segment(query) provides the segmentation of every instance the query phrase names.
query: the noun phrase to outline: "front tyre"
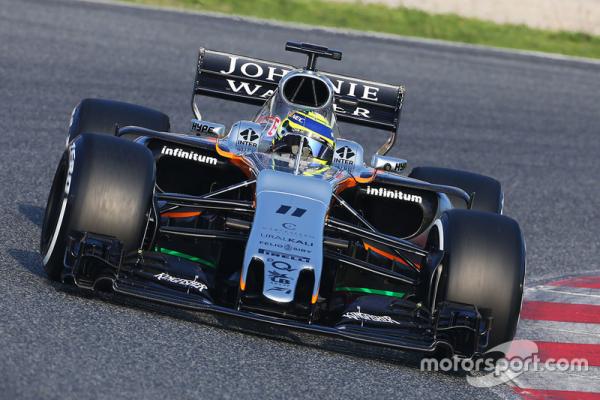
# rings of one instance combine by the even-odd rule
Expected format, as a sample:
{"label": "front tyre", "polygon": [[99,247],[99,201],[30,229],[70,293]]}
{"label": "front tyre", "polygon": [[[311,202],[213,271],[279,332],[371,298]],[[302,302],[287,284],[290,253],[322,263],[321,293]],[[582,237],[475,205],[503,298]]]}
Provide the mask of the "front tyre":
{"label": "front tyre", "polygon": [[467,210],[454,209],[444,213],[430,233],[430,242],[434,241],[436,246],[444,250],[443,271],[439,294],[442,300],[475,305],[480,311],[483,317],[492,317],[492,322],[487,350],[497,345],[512,340],[516,330],[520,312],[525,271],[525,244],[518,222],[508,217],[491,213]]}
{"label": "front tyre", "polygon": [[93,133],[114,135],[116,126],[120,127],[129,126],[137,126],[166,133],[170,128],[169,116],[159,111],[146,107],[118,101],[99,99],[88,99],[83,100],[77,105],[73,111],[69,128],[68,139],[68,144],[82,133]]}
{"label": "front tyre", "polygon": [[51,188],[42,226],[40,250],[44,267],[51,280],[60,280],[63,267],[63,261],[68,234],[73,231],[88,232],[116,237],[123,242],[124,251],[134,250],[140,247],[152,198],[155,178],[155,165],[151,152],[142,145],[123,139],[110,136],[84,133],[80,135],[69,145],[58,166]]}
{"label": "front tyre", "polygon": [[[504,202],[504,196],[500,182],[493,178],[486,176],[470,172],[446,168],[436,167],[416,167],[410,172],[410,177],[431,183],[457,187],[462,189],[470,195],[475,193],[472,209],[476,210],[502,214]],[[466,208],[465,202],[461,199],[449,196],[454,208]]]}

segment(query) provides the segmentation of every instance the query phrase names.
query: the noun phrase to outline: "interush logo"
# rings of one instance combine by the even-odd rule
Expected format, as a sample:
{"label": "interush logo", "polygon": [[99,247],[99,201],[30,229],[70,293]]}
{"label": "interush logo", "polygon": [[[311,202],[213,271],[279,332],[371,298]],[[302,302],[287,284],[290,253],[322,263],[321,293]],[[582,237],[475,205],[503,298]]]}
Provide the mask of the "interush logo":
{"label": "interush logo", "polygon": [[370,187],[372,186],[367,186],[366,193],[369,195],[388,198],[407,201],[422,204],[422,197],[416,195],[405,193],[399,190],[393,189],[387,189],[382,187],[376,188]]}
{"label": "interush logo", "polygon": [[345,146],[336,150],[336,157],[335,162],[340,164],[344,164],[353,165],[354,163],[354,159],[355,153],[349,146]]}
{"label": "interush logo", "polygon": [[259,145],[256,143],[259,138],[259,134],[252,129],[248,128],[241,132],[239,135],[241,139],[236,143],[247,146],[256,147]]}

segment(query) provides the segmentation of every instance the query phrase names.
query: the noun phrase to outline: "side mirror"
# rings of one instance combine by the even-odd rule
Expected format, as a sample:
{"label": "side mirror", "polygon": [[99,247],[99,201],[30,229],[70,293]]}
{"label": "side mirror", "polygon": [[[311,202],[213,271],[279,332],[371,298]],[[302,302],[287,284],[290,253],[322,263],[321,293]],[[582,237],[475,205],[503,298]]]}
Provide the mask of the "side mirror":
{"label": "side mirror", "polygon": [[381,170],[395,172],[400,172],[407,167],[407,160],[376,154],[372,157],[371,166],[377,170]]}
{"label": "side mirror", "polygon": [[215,137],[220,139],[226,136],[225,129],[225,125],[197,119],[192,119],[192,126],[191,131],[198,136],[206,136]]}

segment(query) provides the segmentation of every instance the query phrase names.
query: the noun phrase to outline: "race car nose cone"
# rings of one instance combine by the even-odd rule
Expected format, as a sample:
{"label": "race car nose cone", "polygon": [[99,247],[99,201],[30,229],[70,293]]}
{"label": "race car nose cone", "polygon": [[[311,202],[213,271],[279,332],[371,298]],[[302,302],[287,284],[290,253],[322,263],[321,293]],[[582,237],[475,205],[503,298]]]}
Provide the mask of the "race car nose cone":
{"label": "race car nose cone", "polygon": [[309,269],[313,271],[315,280],[312,296],[316,296],[318,292],[323,260],[323,229],[325,217],[332,194],[332,186],[325,181],[278,171],[262,170],[257,179],[256,212],[246,249],[241,280],[245,280],[249,265],[253,259],[260,259],[264,265],[264,274],[263,295],[268,299],[281,303],[288,303],[293,301],[298,279],[302,270]]}

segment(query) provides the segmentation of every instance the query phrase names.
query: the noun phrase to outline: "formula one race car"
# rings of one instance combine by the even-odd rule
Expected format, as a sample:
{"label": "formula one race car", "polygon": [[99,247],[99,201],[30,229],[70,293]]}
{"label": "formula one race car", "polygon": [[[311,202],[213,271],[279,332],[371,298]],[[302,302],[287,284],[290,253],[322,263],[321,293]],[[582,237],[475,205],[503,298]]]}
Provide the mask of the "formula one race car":
{"label": "formula one race car", "polygon": [[[289,42],[285,50],[307,54],[308,62],[304,69],[200,48],[192,102],[194,116],[189,133],[171,133],[169,118],[161,112],[127,103],[94,99],[83,100],[73,111],[65,150],[53,181],[44,218],[41,239],[42,262],[50,278],[92,290],[109,289],[117,293],[192,310],[223,314],[263,326],[276,326],[372,345],[427,352],[443,349],[461,357],[472,357],[513,338],[520,311],[525,267],[525,246],[518,223],[502,214],[503,195],[499,182],[489,177],[445,168],[419,167],[402,176],[407,161],[385,155],[395,143],[404,88],[318,71],[315,64],[320,56],[340,61],[343,53],[317,45]],[[224,125],[202,119],[197,103],[199,94],[255,104],[261,107],[253,119],[236,122],[227,132]],[[388,131],[390,137],[366,165],[361,144],[340,137],[337,120]]]}

